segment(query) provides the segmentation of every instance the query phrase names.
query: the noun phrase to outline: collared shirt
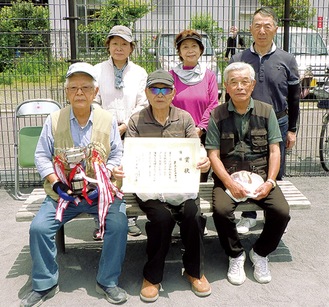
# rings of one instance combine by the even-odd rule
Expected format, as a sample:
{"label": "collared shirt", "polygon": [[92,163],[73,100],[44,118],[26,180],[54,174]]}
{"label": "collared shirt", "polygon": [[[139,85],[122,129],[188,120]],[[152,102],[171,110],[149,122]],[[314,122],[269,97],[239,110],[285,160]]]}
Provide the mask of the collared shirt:
{"label": "collared shirt", "polygon": [[[254,106],[254,101],[251,97],[247,110],[244,114],[239,114],[236,110],[231,100],[229,100],[228,105],[228,111],[232,111],[234,115],[234,120],[241,140],[243,140],[248,130],[250,117]],[[206,144],[206,149],[220,149],[220,140],[221,134],[215,121],[211,115],[210,119],[207,133]],[[271,144],[278,143],[282,141],[281,133],[279,127],[273,108],[270,114],[269,121],[269,125],[267,129],[268,135],[268,143]]]}
{"label": "collared shirt", "polygon": [[[43,178],[54,172],[53,162],[52,161],[54,153],[54,137],[52,133],[52,129],[51,116],[48,116],[43,127],[36,149],[35,158],[35,163],[40,176]],[[91,113],[86,126],[82,127],[80,126],[71,109],[70,116],[70,131],[75,147],[80,147],[87,146],[90,142],[92,133],[93,119],[93,110]],[[111,149],[110,154],[106,163],[107,168],[111,170],[116,166],[120,166],[122,156],[123,148],[121,139],[118,128],[117,122],[113,117],[110,139],[110,143]]]}
{"label": "collared shirt", "polygon": [[198,138],[196,133],[195,126],[194,122],[191,116],[188,112],[172,106],[170,108],[168,119],[164,125],[160,124],[154,117],[152,111],[152,107],[148,105],[148,107],[134,114],[130,119],[128,124],[128,128],[126,133],[126,137],[164,137],[189,138],[193,137]]}
{"label": "collared shirt", "polygon": [[[256,84],[252,94],[253,98],[270,104],[273,106],[275,113],[279,113],[287,109],[292,102],[288,101],[289,87],[291,85],[298,85],[300,82],[297,62],[293,55],[277,47],[273,42],[271,50],[267,54],[260,57],[258,53],[255,52],[253,45],[242,52],[236,54],[231,58],[230,63],[235,62],[245,62],[250,64],[254,68],[256,75]],[[299,91],[297,86],[294,90]]]}

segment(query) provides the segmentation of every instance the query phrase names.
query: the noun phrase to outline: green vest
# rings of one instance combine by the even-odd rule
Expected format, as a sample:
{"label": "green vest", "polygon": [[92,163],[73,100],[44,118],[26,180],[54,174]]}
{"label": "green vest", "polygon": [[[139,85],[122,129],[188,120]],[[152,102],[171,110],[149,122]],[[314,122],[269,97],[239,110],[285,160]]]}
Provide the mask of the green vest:
{"label": "green vest", "polygon": [[255,100],[254,101],[254,107],[251,114],[247,132],[243,139],[240,140],[238,131],[234,121],[234,113],[228,111],[228,102],[222,105],[214,111],[213,115],[221,135],[220,142],[220,158],[226,169],[229,174],[242,170],[250,171],[259,174],[265,181],[267,177],[269,149],[268,138],[268,123],[271,110],[271,105]]}
{"label": "green vest", "polygon": [[[91,138],[90,142],[91,148],[97,150],[105,164],[110,153],[110,137],[112,125],[112,115],[111,113],[100,108],[93,108],[93,121]],[[74,146],[73,140],[70,131],[70,116],[71,106],[68,106],[51,114],[52,132],[54,139],[54,156],[59,155],[64,152],[65,149],[73,148]],[[91,157],[87,157],[85,160],[86,164],[85,172],[88,177],[95,178],[95,173],[91,161]],[[56,200],[58,200],[58,194],[53,191],[51,187],[50,182],[46,179],[44,183],[44,188],[47,195]],[[70,171],[71,170],[68,163],[64,162],[62,158],[67,179]]]}

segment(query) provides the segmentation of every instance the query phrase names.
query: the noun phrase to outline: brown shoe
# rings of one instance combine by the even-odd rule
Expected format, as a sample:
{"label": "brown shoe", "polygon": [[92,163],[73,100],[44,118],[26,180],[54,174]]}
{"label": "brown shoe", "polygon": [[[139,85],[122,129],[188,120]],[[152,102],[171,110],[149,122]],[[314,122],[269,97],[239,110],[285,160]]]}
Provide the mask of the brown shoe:
{"label": "brown shoe", "polygon": [[192,290],[196,295],[200,297],[204,297],[210,295],[211,293],[211,288],[209,283],[204,275],[199,279],[191,276],[185,272],[184,273],[191,284],[192,288]]}
{"label": "brown shoe", "polygon": [[157,300],[159,296],[159,292],[160,284],[153,284],[148,281],[144,278],[143,281],[142,288],[140,293],[140,297],[143,301],[148,302],[153,302]]}

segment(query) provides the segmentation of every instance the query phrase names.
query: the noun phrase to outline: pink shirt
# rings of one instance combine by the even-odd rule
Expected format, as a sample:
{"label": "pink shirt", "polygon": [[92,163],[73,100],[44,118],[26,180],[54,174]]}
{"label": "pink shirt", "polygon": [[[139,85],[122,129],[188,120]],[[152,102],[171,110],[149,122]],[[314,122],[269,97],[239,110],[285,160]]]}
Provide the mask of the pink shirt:
{"label": "pink shirt", "polygon": [[218,104],[218,87],[216,77],[214,73],[211,70],[207,69],[203,80],[199,83],[192,85],[187,85],[181,82],[178,76],[171,69],[170,73],[174,76],[174,83],[176,90],[176,94],[172,102],[173,105],[189,112],[194,120],[196,126],[203,129],[207,130],[210,113]]}

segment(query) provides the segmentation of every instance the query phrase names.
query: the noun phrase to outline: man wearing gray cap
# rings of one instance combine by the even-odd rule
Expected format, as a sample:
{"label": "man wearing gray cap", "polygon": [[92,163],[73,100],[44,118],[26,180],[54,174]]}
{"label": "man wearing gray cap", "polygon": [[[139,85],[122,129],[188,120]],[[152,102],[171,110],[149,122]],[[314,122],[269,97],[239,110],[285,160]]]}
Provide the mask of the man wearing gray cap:
{"label": "man wearing gray cap", "polygon": [[[148,258],[143,271],[143,282],[140,297],[145,302],[155,302],[159,296],[160,283],[162,281],[166,256],[170,246],[172,230],[177,222],[180,227],[181,236],[185,249],[183,257],[183,263],[185,270],[184,274],[191,285],[193,292],[198,296],[203,297],[211,294],[211,288],[204,274],[204,257],[203,236],[205,224],[205,219],[201,214],[198,195],[184,194],[162,194],[161,200],[158,193],[153,196],[137,193],[137,200],[140,207],[146,214],[148,221],[145,226],[147,237],[147,254]],[[189,113],[170,104],[175,94],[174,80],[171,74],[163,70],[157,70],[148,76],[145,90],[150,106],[132,115],[129,121],[126,137],[162,137],[197,138],[194,121]],[[196,166],[203,173],[208,171],[210,166],[209,159],[204,155]],[[123,167],[114,167],[113,172],[117,178],[124,177]]]}
{"label": "man wearing gray cap", "polygon": [[45,122],[35,153],[35,162],[37,169],[44,181],[44,188],[47,195],[30,227],[30,251],[32,259],[32,291],[22,299],[20,306],[39,306],[44,301],[59,292],[58,281],[59,270],[56,260],[57,250],[55,242],[55,234],[64,224],[82,212],[88,213],[98,217],[101,225],[100,229],[104,242],[96,282],[96,291],[104,296],[111,303],[118,304],[127,301],[127,293],[117,285],[125,255],[127,235],[127,218],[125,212],[125,203],[115,195],[116,187],[111,183],[112,171],[114,167],[120,165],[122,154],[122,144],[116,120],[112,117],[111,113],[92,106],[93,100],[98,90],[95,71],[93,66],[87,63],[75,63],[70,66],[66,75],[65,92],[70,105],[59,111],[52,113]]}

